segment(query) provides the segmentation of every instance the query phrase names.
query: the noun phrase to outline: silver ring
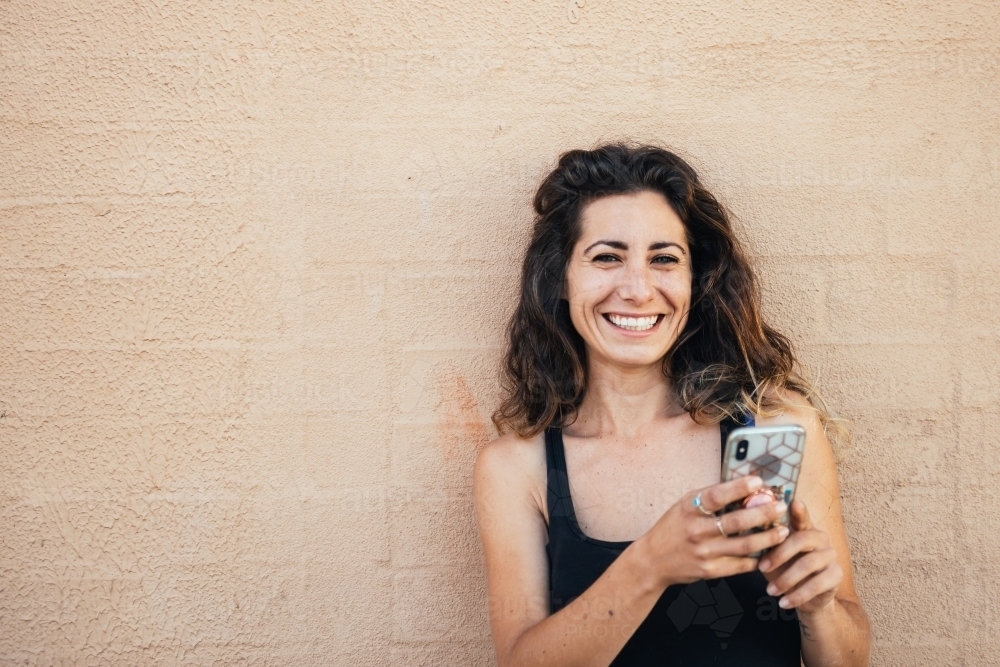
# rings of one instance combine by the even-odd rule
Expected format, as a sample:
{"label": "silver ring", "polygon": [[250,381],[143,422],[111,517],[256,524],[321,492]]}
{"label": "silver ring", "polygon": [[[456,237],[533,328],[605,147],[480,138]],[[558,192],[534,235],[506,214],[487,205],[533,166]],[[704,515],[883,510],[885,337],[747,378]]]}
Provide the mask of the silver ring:
{"label": "silver ring", "polygon": [[702,502],[700,491],[693,499],[692,504],[704,514],[708,516],[714,516],[714,512],[706,510]]}
{"label": "silver ring", "polygon": [[720,533],[724,537],[728,537],[723,528],[722,523],[721,516],[716,516],[716,525]]}

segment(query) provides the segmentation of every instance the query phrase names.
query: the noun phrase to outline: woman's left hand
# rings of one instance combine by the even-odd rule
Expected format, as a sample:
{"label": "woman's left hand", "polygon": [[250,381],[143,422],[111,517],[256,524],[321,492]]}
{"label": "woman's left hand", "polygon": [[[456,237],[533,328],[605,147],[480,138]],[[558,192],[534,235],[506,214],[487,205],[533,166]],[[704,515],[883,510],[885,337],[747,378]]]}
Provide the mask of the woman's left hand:
{"label": "woman's left hand", "polygon": [[767,593],[780,598],[779,605],[783,608],[796,608],[801,612],[810,613],[818,611],[833,603],[835,594],[843,579],[844,573],[837,560],[837,554],[830,545],[829,534],[812,526],[807,508],[801,500],[794,500],[790,506],[791,534],[781,543],[773,548],[761,559],[759,567],[769,582]]}

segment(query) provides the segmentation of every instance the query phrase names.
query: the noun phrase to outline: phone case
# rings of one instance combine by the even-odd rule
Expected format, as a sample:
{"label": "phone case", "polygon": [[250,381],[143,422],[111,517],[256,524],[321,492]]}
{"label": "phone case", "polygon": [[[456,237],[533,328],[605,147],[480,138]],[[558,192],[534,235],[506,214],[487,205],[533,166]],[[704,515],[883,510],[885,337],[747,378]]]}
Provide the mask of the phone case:
{"label": "phone case", "polygon": [[[723,460],[722,481],[728,481],[751,475],[759,475],[765,484],[759,491],[745,499],[731,504],[725,508],[726,512],[742,508],[753,502],[753,498],[759,495],[768,496],[764,500],[779,499],[790,505],[794,498],[805,445],[805,430],[799,425],[780,425],[782,426],[744,427],[735,429],[728,436]],[[788,511],[780,518],[780,523],[787,525],[789,520]],[[758,528],[747,532],[761,532],[764,528]]]}

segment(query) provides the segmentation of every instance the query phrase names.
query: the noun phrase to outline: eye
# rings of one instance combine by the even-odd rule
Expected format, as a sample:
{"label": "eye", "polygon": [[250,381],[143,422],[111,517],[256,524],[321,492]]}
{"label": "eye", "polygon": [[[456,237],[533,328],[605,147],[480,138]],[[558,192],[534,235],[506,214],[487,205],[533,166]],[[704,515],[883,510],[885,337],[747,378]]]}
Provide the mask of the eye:
{"label": "eye", "polygon": [[666,264],[676,264],[679,262],[678,258],[672,255],[659,255],[653,259],[653,263]]}
{"label": "eye", "polygon": [[596,256],[592,259],[593,262],[602,263],[606,263],[618,261],[618,257],[612,254],[604,253],[606,254],[600,254]]}

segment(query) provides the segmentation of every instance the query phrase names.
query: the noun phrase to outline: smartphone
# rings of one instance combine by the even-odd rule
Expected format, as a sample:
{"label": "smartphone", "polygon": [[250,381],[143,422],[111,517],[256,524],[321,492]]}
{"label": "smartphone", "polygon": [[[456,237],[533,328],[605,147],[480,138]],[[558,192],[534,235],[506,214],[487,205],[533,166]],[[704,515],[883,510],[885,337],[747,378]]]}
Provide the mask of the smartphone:
{"label": "smartphone", "polygon": [[[721,481],[728,481],[755,474],[763,479],[763,485],[758,491],[744,499],[730,504],[723,511],[727,512],[781,499],[789,506],[794,498],[804,450],[806,436],[804,428],[796,425],[742,427],[735,429],[728,436],[723,457]],[[778,521],[786,526],[789,521],[789,514],[787,510]],[[761,532],[770,527],[758,527],[745,532]],[[759,557],[761,552],[750,556]]]}

